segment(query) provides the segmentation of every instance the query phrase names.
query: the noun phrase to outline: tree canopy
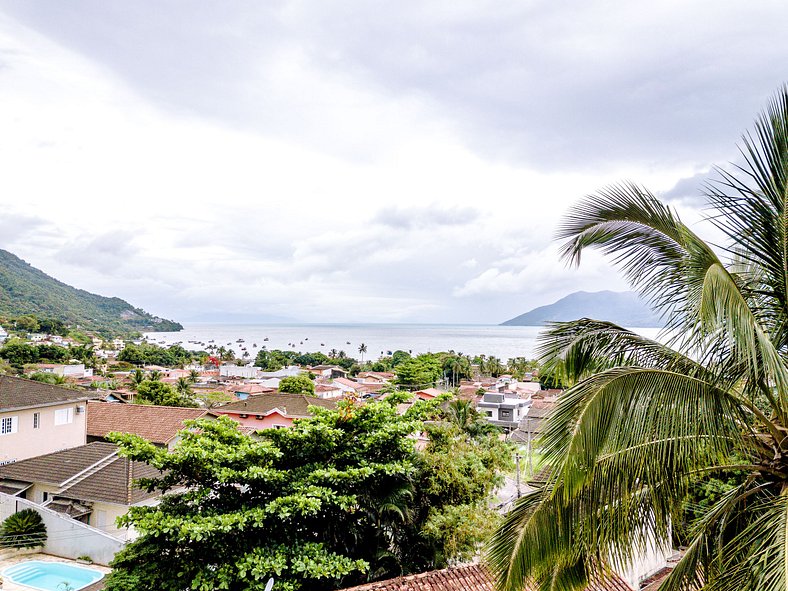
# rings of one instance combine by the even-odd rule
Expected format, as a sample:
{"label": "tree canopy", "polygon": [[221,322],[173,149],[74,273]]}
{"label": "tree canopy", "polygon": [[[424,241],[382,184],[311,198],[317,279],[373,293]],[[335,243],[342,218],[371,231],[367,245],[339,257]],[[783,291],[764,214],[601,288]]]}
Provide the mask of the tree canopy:
{"label": "tree canopy", "polygon": [[788,455],[784,454],[788,418],[788,88],[783,88],[756,122],[754,134],[744,136],[740,169],[718,169],[719,180],[706,188],[710,221],[728,241],[719,248],[712,247],[680,220],[677,212],[640,186],[628,183],[610,187],[583,200],[570,211],[559,231],[564,259],[577,264],[586,248],[596,248],[611,256],[632,284],[668,322],[667,345],[606,322],[589,318],[551,325],[541,339],[541,353],[547,372],[573,386],[561,396],[540,441],[550,476],[545,486],[523,497],[493,538],[489,556],[500,589],[519,591],[528,580],[544,588],[579,589],[608,563],[625,564],[645,549],[648,539],[665,539],[692,488],[709,476],[727,479],[730,485],[703,506],[699,505],[687,534],[687,550],[660,590],[775,591],[788,587]]}
{"label": "tree canopy", "polygon": [[160,478],[142,482],[145,487],[169,492],[156,507],[133,507],[122,520],[142,534],[117,555],[107,582],[107,590],[262,589],[270,576],[276,577],[276,589],[328,589],[446,565],[448,561],[472,553],[494,522],[484,502],[498,480],[497,472],[511,463],[510,450],[495,437],[472,438],[449,423],[434,426],[430,446],[422,452],[415,449],[415,435],[426,427],[411,415],[399,416],[394,405],[383,402],[356,404],[344,401],[336,411],[313,407],[314,418],[296,421],[293,428],[264,430],[257,439],[243,434],[229,418],[189,423],[198,430],[186,431],[172,453],[131,435],[114,434],[123,454],[164,471]]}

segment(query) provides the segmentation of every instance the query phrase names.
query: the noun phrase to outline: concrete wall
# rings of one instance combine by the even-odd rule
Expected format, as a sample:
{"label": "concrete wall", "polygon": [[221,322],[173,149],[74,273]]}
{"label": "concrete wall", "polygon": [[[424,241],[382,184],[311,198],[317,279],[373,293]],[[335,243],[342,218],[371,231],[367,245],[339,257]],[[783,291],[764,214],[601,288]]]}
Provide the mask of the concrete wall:
{"label": "concrete wall", "polygon": [[[76,447],[86,443],[86,401],[75,402],[71,401],[62,404],[31,409],[1,412],[0,417],[17,417],[17,433],[0,435],[0,464],[13,462],[65,449]],[[67,408],[72,410],[72,423],[55,426],[55,411]],[[34,428],[34,413],[39,413],[39,426]],[[76,407],[81,407],[84,411],[77,414]]]}
{"label": "concrete wall", "polygon": [[125,544],[122,540],[51,510],[26,500],[17,498],[0,492],[0,519],[4,520],[13,513],[24,509],[31,508],[37,511],[42,517],[47,529],[47,541],[43,549],[45,553],[66,558],[75,559],[86,554],[97,564],[108,565],[114,556]]}

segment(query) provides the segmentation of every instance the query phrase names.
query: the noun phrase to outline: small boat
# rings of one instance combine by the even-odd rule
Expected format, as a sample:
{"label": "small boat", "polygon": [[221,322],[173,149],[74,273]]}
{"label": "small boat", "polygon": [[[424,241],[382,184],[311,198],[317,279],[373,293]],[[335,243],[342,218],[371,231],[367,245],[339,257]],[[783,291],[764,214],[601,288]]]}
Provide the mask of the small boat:
{"label": "small boat", "polygon": [[321,348],[322,347],[325,346],[325,343],[320,343]]}
{"label": "small boat", "polygon": [[267,337],[266,337],[262,340],[267,341],[270,339]]}
{"label": "small boat", "polygon": [[346,344],[348,344],[348,345],[352,343],[349,341],[347,341]]}

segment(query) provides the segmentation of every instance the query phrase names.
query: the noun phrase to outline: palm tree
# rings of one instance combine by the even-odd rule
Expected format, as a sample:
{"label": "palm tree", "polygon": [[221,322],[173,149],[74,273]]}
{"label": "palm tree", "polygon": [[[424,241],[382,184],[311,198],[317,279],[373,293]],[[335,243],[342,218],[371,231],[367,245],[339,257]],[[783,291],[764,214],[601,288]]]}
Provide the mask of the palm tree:
{"label": "palm tree", "polygon": [[367,346],[365,343],[361,343],[358,349],[359,352],[361,356],[361,361],[363,365],[364,359],[364,355],[367,351]]}
{"label": "palm tree", "polygon": [[624,564],[642,551],[648,538],[665,539],[693,484],[712,475],[731,478],[737,483],[700,514],[688,531],[687,550],[661,590],[770,591],[788,587],[788,356],[788,87],[784,87],[756,122],[755,132],[743,138],[744,164],[732,172],[718,169],[720,179],[706,189],[711,222],[726,238],[726,245],[715,250],[679,219],[678,214],[640,186],[624,183],[588,197],[571,210],[560,229],[565,260],[577,264],[584,249],[592,246],[611,256],[632,284],[662,315],[669,330],[664,345],[609,323],[589,319],[553,324],[540,339],[541,359],[573,386],[562,395],[539,443],[550,471],[546,485],[522,497],[491,540],[488,557],[500,590],[516,591],[530,580],[545,589],[577,589],[609,564]]}
{"label": "palm tree", "polygon": [[197,382],[198,381],[200,377],[200,373],[196,370],[190,370],[188,378],[189,382],[193,384]]}
{"label": "palm tree", "polygon": [[141,383],[145,381],[145,374],[142,370],[138,368],[131,372],[129,376],[130,380],[130,389],[135,390]]}
{"label": "palm tree", "polygon": [[191,383],[189,379],[184,377],[178,377],[176,384],[176,390],[180,395],[190,397],[188,396],[192,396]]}

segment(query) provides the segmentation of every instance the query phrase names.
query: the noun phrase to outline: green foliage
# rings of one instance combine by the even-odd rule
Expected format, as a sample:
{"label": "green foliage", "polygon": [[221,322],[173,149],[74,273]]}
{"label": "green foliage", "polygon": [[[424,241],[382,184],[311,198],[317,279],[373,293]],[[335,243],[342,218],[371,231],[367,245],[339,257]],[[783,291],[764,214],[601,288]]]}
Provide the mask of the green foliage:
{"label": "green foliage", "polygon": [[547,484],[521,498],[494,535],[487,557],[501,591],[519,591],[526,583],[540,589],[580,589],[605,569],[604,559],[624,564],[641,554],[646,539],[666,540],[674,524],[687,521],[685,553],[659,588],[664,590],[783,591],[788,583],[788,459],[784,453],[788,423],[788,200],[788,86],[784,86],[757,121],[755,132],[744,136],[741,165],[706,186],[709,222],[715,226],[715,247],[694,232],[703,225],[683,223],[674,209],[640,186],[625,182],[586,197],[568,213],[559,231],[564,261],[577,264],[585,250],[593,247],[610,256],[634,287],[668,323],[668,343],[656,342],[609,322],[587,318],[551,324],[538,342],[544,371],[571,386],[561,397],[537,441],[550,474]]}
{"label": "green foliage", "polygon": [[[29,331],[34,332],[41,328],[41,323],[53,323],[60,330],[57,321],[74,326],[79,325],[83,330],[95,331],[105,336],[128,335],[140,331],[177,331],[183,328],[180,324],[168,320],[158,319],[118,298],[108,298],[74,288],[52,278],[5,250],[0,250],[0,314],[10,317],[25,318],[35,315],[35,328]],[[34,326],[27,320],[23,320],[26,326]]]}
{"label": "green foliage", "polygon": [[0,349],[0,357],[15,365],[22,365],[42,362],[59,363],[65,362],[70,358],[69,349],[54,345],[36,345],[28,344],[17,339],[11,339],[4,344]]}
{"label": "green foliage", "polygon": [[137,394],[140,402],[154,405],[165,406],[188,407],[197,407],[196,402],[190,394],[185,394],[177,391],[169,385],[155,380],[147,380],[140,383],[136,387]]}
{"label": "green foliage", "polygon": [[187,364],[193,360],[196,354],[191,353],[179,345],[173,345],[167,348],[159,347],[158,345],[146,343],[142,343],[139,345],[131,344],[127,344],[123,350],[117,356],[117,360],[123,362],[135,365],[156,365],[170,367],[182,366]]}
{"label": "green foliage", "polygon": [[285,393],[304,394],[314,396],[315,394],[315,386],[313,381],[306,375],[299,375],[297,376],[288,376],[281,379],[278,390]]}
{"label": "green foliage", "polygon": [[31,548],[41,546],[46,542],[47,536],[46,527],[40,515],[34,509],[24,509],[13,514],[6,518],[0,526],[0,547]]}
{"label": "green foliage", "polygon": [[441,378],[443,371],[441,363],[437,355],[431,354],[422,354],[415,358],[409,358],[404,360],[395,366],[396,377],[395,382],[404,388],[413,390],[427,388],[433,386]]}
{"label": "green foliage", "polygon": [[42,372],[35,372],[35,373],[28,375],[27,378],[36,381],[53,385],[64,385],[67,381],[65,377],[54,373]]}
{"label": "green foliage", "polygon": [[[163,470],[163,477],[142,482],[143,486],[171,491],[157,507],[133,507],[120,522],[134,526],[141,535],[117,555],[107,580],[107,590],[262,589],[269,577],[275,577],[277,590],[332,589],[399,574],[440,567],[473,551],[484,528],[472,519],[470,507],[481,508],[509,454],[497,440],[474,441],[449,426],[441,432],[440,441],[424,452],[415,451],[412,435],[423,428],[419,422],[397,415],[394,406],[384,403],[357,405],[342,402],[338,411],[315,408],[313,419],[297,421],[293,428],[264,430],[258,439],[243,435],[229,418],[189,423],[199,430],[183,432],[181,441],[172,453],[131,435],[114,434],[123,454]],[[452,503],[466,506],[452,511]]]}

